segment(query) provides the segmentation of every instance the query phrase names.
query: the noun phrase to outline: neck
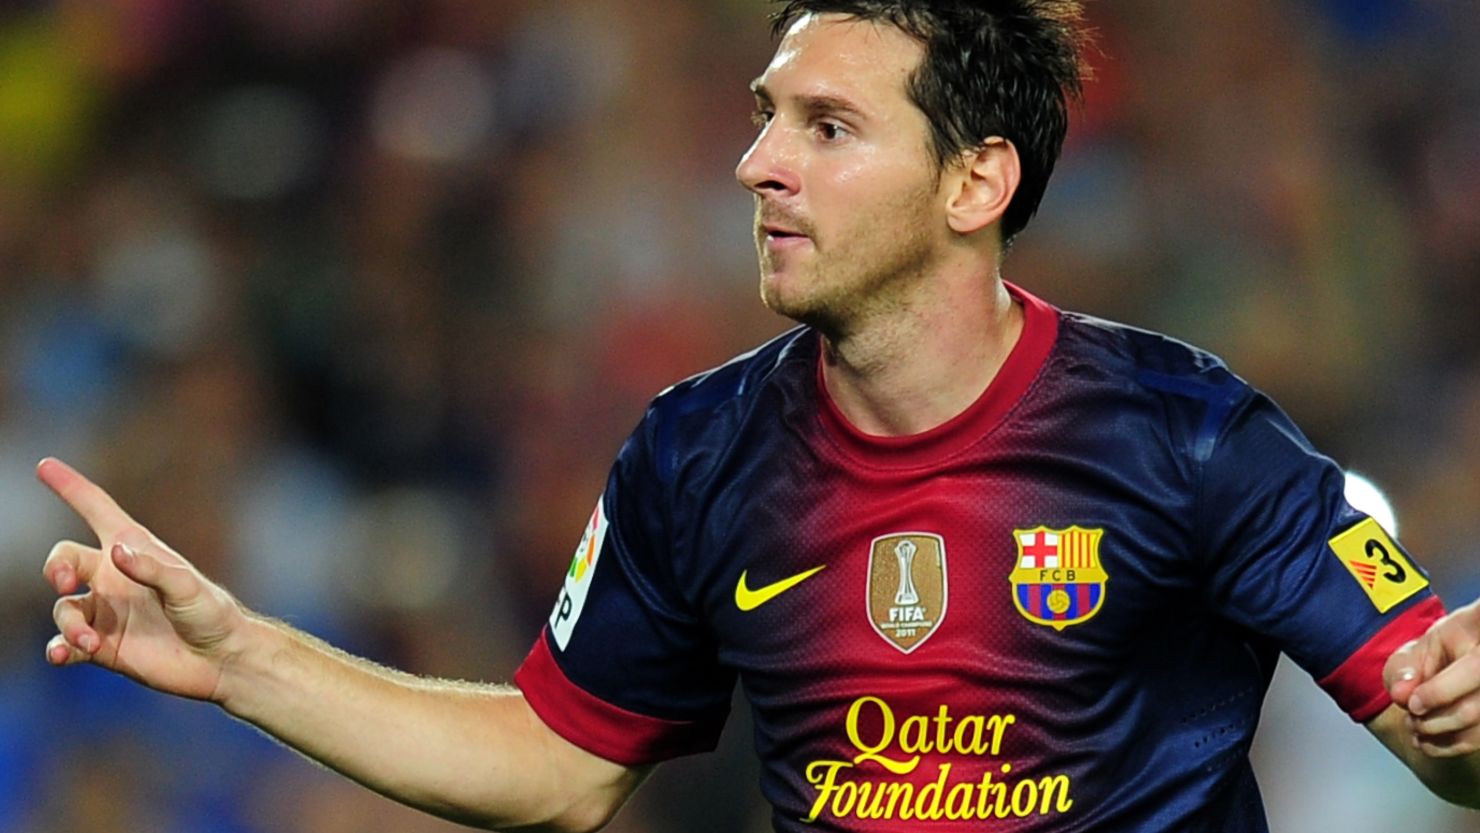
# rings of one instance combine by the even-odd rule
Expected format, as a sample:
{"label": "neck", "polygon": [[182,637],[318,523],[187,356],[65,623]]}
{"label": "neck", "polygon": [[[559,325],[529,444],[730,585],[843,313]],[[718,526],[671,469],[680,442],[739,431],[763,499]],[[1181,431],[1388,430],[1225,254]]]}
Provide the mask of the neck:
{"label": "neck", "polygon": [[823,362],[823,379],[829,395],[846,418],[862,432],[883,436],[906,436],[930,430],[962,413],[983,394],[1004,364],[1023,329],[1024,313],[1006,290],[994,269],[989,276],[963,269],[954,276],[932,276],[928,288],[873,321],[856,322],[846,335],[826,338]]}

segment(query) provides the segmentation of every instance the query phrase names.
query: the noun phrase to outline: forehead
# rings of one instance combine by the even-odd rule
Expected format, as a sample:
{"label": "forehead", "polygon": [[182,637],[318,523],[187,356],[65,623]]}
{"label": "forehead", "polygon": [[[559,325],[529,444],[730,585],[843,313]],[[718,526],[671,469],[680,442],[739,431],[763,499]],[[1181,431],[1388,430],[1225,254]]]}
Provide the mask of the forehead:
{"label": "forehead", "polygon": [[907,80],[918,66],[924,50],[918,41],[887,22],[864,21],[841,14],[807,14],[795,21],[782,39],[770,63],[757,81],[774,95],[821,93],[839,95],[866,102],[883,103],[893,98],[905,101]]}

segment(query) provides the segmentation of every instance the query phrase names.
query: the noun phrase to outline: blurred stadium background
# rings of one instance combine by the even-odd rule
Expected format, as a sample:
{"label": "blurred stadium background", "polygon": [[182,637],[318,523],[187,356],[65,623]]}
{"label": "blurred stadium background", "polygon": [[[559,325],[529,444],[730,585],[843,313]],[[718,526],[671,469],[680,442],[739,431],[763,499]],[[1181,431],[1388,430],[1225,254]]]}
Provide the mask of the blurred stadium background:
{"label": "blurred stadium background", "polygon": [[[653,393],[784,328],[755,301],[748,199],[730,174],[751,136],[747,85],[772,48],[756,0],[210,0],[9,0],[0,6],[0,823],[2,833],[451,830],[313,767],[203,705],[171,701],[88,669],[48,670],[42,660],[52,602],[38,570],[52,541],[86,534],[31,477],[36,459],[58,453],[94,475],[132,512],[253,605],[383,662],[438,676],[506,680],[537,632],[614,452]],[[1105,55],[1042,213],[1008,260],[1008,277],[1060,304],[1170,332],[1215,350],[1289,409],[1321,448],[1390,491],[1406,537],[1452,604],[1480,595],[1480,14],[1472,0],[1104,0],[1091,5]],[[1474,831],[1477,819],[1442,808],[1294,668],[1284,668],[1268,704],[1257,760],[1275,831]],[[765,831],[744,715],[735,716],[720,754],[665,766],[612,829],[635,833]]]}

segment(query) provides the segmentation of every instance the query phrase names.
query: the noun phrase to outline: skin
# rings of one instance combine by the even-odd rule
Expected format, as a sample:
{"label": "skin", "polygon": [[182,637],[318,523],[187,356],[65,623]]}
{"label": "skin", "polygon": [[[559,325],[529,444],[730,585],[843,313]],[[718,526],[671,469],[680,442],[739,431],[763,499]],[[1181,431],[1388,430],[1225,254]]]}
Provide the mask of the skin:
{"label": "skin", "polygon": [[602,827],[650,771],[608,762],[567,742],[543,724],[516,689],[417,678],[349,656],[305,634],[251,612],[127,514],[103,490],[59,460],[47,459],[38,464],[37,477],[84,519],[98,538],[99,547],[64,541],[54,547],[43,568],[44,577],[60,596],[53,610],[58,633],[46,646],[47,661],[60,666],[89,661],[167,693],[212,702],[326,765],[383,794],[442,817],[488,829],[587,831]]}
{"label": "skin", "polygon": [[[824,16],[799,19],[756,84],[762,129],[736,175],[755,196],[762,298],[774,311],[817,326],[825,338],[823,383],[844,414],[864,432],[900,435],[927,430],[962,412],[987,388],[1022,331],[1022,314],[1000,283],[1000,219],[1021,177],[1016,149],[998,138],[938,169],[929,151],[928,125],[905,93],[905,81],[921,59],[919,44],[889,27]],[[370,664],[250,611],[122,510],[107,493],[59,460],[40,463],[37,476],[90,525],[99,546],[60,542],[46,559],[42,574],[59,596],[53,613],[58,632],[45,649],[55,666],[91,662],[172,694],[212,702],[353,779],[407,804],[474,826],[569,831],[596,830],[613,816],[648,772],[603,760],[568,743],[545,726],[516,689],[421,679]],[[1442,796],[1471,806],[1480,805],[1480,611],[1479,602],[1456,611],[1388,660],[1385,679],[1395,704],[1368,727]]]}
{"label": "skin", "polygon": [[1436,794],[1456,804],[1480,809],[1480,600],[1456,610],[1434,624],[1423,636],[1397,650],[1384,665],[1384,683],[1394,703],[1366,726]]}
{"label": "skin", "polygon": [[[754,194],[761,297],[772,310],[818,328],[826,338],[824,378],[829,394],[856,427],[873,434],[906,435],[928,430],[965,410],[985,390],[1022,332],[1022,313],[1004,289],[997,270],[1001,257],[1000,219],[1021,177],[1017,154],[1011,144],[998,138],[939,169],[932,155],[927,117],[908,99],[906,82],[923,57],[922,45],[892,26],[827,15],[802,17],[786,34],[768,68],[754,83],[760,133],[737,167],[737,179]],[[802,233],[796,238],[767,234],[776,228]]]}

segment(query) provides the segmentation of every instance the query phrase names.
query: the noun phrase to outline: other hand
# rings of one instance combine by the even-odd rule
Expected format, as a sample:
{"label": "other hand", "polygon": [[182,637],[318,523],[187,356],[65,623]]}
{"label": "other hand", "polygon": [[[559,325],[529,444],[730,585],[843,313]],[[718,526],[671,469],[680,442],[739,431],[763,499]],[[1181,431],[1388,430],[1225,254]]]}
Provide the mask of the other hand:
{"label": "other hand", "polygon": [[223,669],[233,654],[233,639],[246,621],[248,614],[229,593],[200,574],[189,562],[125,513],[109,494],[63,462],[49,457],[37,466],[37,477],[83,518],[98,539],[98,548],[66,540],[56,544],[46,560],[42,574],[59,595],[52,614],[59,632],[46,646],[46,658],[56,666],[90,662],[126,675],[158,690],[202,700],[217,700]]}
{"label": "other hand", "polygon": [[1411,734],[1410,742],[1428,756],[1444,758],[1466,755],[1480,750],[1480,600],[1450,614],[1432,625],[1423,636],[1395,651],[1384,666],[1384,682],[1395,704],[1407,712],[1407,726]]}

